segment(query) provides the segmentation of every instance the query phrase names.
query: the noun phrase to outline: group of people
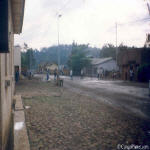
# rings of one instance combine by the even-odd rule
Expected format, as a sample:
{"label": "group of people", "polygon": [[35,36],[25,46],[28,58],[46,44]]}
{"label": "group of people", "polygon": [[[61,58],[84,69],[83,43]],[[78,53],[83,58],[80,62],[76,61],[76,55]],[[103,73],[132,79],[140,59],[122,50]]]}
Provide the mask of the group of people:
{"label": "group of people", "polygon": [[104,70],[101,68],[97,70],[97,76],[98,80],[103,79],[104,75]]}
{"label": "group of people", "polygon": [[[56,68],[54,71],[54,81],[56,81],[58,74],[58,72]],[[50,77],[50,70],[47,70],[46,75],[46,80],[49,81]]]}
{"label": "group of people", "polygon": [[[71,68],[70,73],[70,79],[73,80],[73,70]],[[84,72],[82,68],[80,74],[81,75],[81,79],[83,79],[84,75]]]}
{"label": "group of people", "polygon": [[[58,75],[58,70],[56,68],[52,74],[54,75],[54,81],[56,81],[56,80],[59,76],[59,74],[63,75],[63,72],[61,70]],[[48,81],[50,78],[50,70],[47,70],[46,75],[46,80]]]}
{"label": "group of people", "polygon": [[135,74],[133,68],[130,68],[129,72],[125,72],[125,80],[126,80],[130,79],[128,80],[133,81],[135,80],[134,77],[135,79]]}

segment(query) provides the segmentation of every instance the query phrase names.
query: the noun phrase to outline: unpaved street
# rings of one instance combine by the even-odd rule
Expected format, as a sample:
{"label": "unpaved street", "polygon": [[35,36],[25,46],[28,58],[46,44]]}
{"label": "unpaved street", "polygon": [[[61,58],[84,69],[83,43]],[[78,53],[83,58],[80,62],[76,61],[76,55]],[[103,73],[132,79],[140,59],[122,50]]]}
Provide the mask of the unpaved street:
{"label": "unpaved street", "polygon": [[149,118],[150,116],[150,98],[148,95],[148,85],[146,84],[138,83],[134,83],[119,81],[107,81],[94,79],[86,78],[82,79],[78,78],[74,78],[74,80],[73,81],[68,78],[65,78],[65,82],[64,86],[70,90],[80,94],[90,96],[88,97],[94,98],[100,101],[110,105],[115,108],[119,108],[119,109],[128,113],[132,113],[137,116]]}
{"label": "unpaved street", "polygon": [[[148,96],[144,95],[139,95],[135,96],[131,94],[127,93],[121,93],[113,92],[113,90],[107,93],[106,83],[104,89],[96,86],[101,82],[97,83],[92,82],[93,86],[86,81],[78,79],[73,81],[68,78],[64,78],[64,87],[57,87],[53,81],[47,82],[43,82],[41,78],[43,76],[38,76],[38,78],[31,80],[26,79],[21,81],[18,84],[16,88],[16,92],[22,95],[23,100],[25,108],[26,119],[26,123],[31,147],[31,150],[103,150],[114,150],[119,149],[118,144],[123,144],[123,146],[129,146],[132,144],[143,146],[148,149],[148,146],[150,146],[150,123],[148,115],[149,113],[147,110],[149,106]],[[128,86],[134,88],[130,85],[122,85],[122,83],[108,83],[117,86],[121,86],[122,88]],[[137,111],[131,111],[133,107]],[[131,106],[131,109],[127,109],[128,106]]]}

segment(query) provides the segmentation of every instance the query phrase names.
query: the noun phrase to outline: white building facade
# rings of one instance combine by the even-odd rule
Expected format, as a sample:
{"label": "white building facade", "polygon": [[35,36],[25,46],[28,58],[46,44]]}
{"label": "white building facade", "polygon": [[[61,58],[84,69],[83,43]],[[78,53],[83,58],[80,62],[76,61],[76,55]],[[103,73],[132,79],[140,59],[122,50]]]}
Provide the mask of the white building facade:
{"label": "white building facade", "polygon": [[20,74],[21,72],[21,47],[18,45],[14,47],[14,70],[17,70],[18,68]]}
{"label": "white building facade", "polygon": [[85,74],[89,76],[97,76],[98,72],[103,72],[101,71],[105,72],[108,71],[106,72],[117,71],[119,70],[119,68],[117,64],[116,60],[112,59],[114,58],[109,57],[107,58],[92,58],[91,61],[91,66],[85,69]]}

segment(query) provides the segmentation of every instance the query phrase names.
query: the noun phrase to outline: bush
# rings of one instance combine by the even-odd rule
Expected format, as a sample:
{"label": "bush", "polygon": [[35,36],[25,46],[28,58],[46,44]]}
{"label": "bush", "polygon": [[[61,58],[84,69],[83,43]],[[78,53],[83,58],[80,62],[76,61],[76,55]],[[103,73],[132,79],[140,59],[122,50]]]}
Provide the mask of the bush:
{"label": "bush", "polygon": [[138,80],[141,82],[148,82],[150,79],[150,64],[145,64],[141,66],[140,66],[138,70]]}

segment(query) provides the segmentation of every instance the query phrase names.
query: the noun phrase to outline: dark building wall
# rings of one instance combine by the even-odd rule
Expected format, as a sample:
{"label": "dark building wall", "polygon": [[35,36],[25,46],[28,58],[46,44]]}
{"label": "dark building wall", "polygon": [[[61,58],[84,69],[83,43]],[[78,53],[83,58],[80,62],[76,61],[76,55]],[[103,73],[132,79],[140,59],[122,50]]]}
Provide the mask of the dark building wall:
{"label": "dark building wall", "polygon": [[[122,74],[121,77],[124,80],[129,80],[130,76],[129,78],[129,72],[131,68],[133,68],[134,74],[134,79],[135,81],[139,80],[139,68],[144,65],[146,64],[150,64],[150,48],[132,48],[128,49],[120,50],[119,54],[118,55],[118,59],[117,61]],[[147,70],[141,74],[143,74],[143,76],[148,73],[145,72],[148,72],[148,69],[144,69]],[[148,76],[147,74],[146,76]]]}

